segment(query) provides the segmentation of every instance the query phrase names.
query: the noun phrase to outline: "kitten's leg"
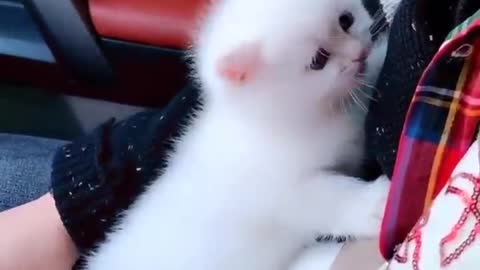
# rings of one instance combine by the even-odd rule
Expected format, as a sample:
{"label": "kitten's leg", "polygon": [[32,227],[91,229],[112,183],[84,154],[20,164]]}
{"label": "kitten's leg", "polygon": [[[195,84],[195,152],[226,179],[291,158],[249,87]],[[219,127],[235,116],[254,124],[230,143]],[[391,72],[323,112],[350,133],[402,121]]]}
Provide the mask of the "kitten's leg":
{"label": "kitten's leg", "polygon": [[331,268],[336,258],[340,252],[344,244],[345,243],[320,243],[313,246],[303,250],[299,256],[293,262],[288,268],[288,270],[326,270]]}
{"label": "kitten's leg", "polygon": [[349,235],[359,237],[374,237],[378,235],[388,193],[390,182],[386,176],[382,176],[374,182],[364,182],[352,177],[340,175],[328,174],[322,174],[306,180],[299,184],[294,200],[288,208],[293,207],[290,211],[296,218],[297,226],[310,232],[323,235],[329,234],[340,235]]}

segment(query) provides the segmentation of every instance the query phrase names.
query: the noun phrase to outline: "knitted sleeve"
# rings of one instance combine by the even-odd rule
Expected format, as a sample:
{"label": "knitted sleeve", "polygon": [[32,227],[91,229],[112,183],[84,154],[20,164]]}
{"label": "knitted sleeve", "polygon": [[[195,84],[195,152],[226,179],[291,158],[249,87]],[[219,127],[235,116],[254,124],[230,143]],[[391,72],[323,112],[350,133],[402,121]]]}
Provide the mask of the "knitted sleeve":
{"label": "knitted sleeve", "polygon": [[[398,146],[407,113],[419,79],[450,31],[459,23],[463,21],[477,11],[480,5],[480,0],[451,0],[445,1],[423,0],[402,0],[395,12],[390,31],[387,53],[383,67],[376,84],[377,90],[373,98],[376,102],[371,102],[366,120],[366,147],[370,155],[369,159],[378,163],[381,167],[382,171],[390,177],[392,176],[396,160]],[[398,0],[381,0],[385,2]]]}
{"label": "knitted sleeve", "polygon": [[81,252],[88,251],[104,239],[106,234],[116,222],[120,213],[128,208],[144,190],[150,182],[157,178],[157,174],[166,164],[165,157],[172,148],[171,139],[178,136],[180,127],[188,122],[188,117],[198,104],[198,92],[194,87],[185,88],[165,109],[139,113],[126,120],[118,122],[112,120],[100,126],[89,135],[59,149],[54,159],[53,164],[51,191],[55,199],[57,208],[66,229]]}

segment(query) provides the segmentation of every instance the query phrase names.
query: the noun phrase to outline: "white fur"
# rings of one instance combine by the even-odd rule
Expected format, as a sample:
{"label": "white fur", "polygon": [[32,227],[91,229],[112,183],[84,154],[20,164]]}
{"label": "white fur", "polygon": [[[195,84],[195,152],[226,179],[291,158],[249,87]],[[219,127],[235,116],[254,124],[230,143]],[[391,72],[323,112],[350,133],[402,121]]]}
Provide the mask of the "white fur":
{"label": "white fur", "polygon": [[[201,28],[196,46],[196,63],[205,98],[203,109],[197,113],[169,159],[169,166],[126,214],[116,229],[88,260],[87,270],[285,270],[303,246],[320,234],[354,235],[361,237],[371,237],[377,233],[383,210],[388,184],[385,180],[368,183],[330,171],[340,163],[356,167],[361,153],[361,144],[356,141],[360,133],[360,127],[352,123],[347,114],[333,106],[351,89],[357,87],[354,78],[358,65],[352,61],[368,43],[368,25],[372,22],[358,0],[227,0],[217,2]],[[247,42],[260,42],[262,49],[262,64],[252,78],[239,87],[231,85],[216,73],[216,64],[221,57]],[[318,71],[305,71],[318,46],[327,47],[333,54],[324,70]],[[338,25],[338,17],[345,8],[352,11],[357,19],[350,35],[343,34]]]}
{"label": "white fur", "polygon": [[290,265],[289,270],[330,270],[336,258],[339,254],[345,244],[343,243],[320,243],[307,249]]}

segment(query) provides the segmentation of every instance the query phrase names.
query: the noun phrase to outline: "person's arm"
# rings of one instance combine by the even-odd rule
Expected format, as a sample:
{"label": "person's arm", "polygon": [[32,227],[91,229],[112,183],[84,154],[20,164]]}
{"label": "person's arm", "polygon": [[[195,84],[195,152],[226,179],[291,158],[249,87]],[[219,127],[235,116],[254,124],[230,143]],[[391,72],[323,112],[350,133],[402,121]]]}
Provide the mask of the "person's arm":
{"label": "person's arm", "polygon": [[19,207],[0,213],[0,232],[2,232],[2,238],[0,242],[0,269],[51,270],[70,270],[78,256],[77,250],[66,230],[63,225],[57,210],[52,196],[48,194],[34,201]]}
{"label": "person's arm", "polygon": [[120,212],[128,208],[143,191],[146,185],[156,178],[159,172],[165,164],[165,157],[172,148],[171,139],[179,135],[179,128],[187,123],[189,115],[198,106],[198,91],[193,88],[186,88],[163,110],[139,113],[121,122],[109,121],[88,135],[58,150],[54,159],[53,165],[51,193],[37,200],[19,207],[0,213],[0,230],[2,237],[0,243],[0,269],[31,270],[69,270],[80,255],[87,253],[104,239],[106,234],[117,220]]}

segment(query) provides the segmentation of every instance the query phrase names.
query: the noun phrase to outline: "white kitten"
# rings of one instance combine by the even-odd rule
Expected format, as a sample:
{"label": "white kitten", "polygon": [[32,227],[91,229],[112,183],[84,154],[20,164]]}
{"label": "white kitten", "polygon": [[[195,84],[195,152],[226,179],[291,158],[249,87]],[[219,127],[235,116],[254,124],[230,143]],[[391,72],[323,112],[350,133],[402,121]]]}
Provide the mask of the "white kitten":
{"label": "white kitten", "polygon": [[88,270],[284,270],[305,244],[320,234],[353,235],[363,237],[375,236],[379,227],[389,181],[363,182],[331,171],[341,162],[356,166],[361,155],[361,145],[354,142],[360,130],[337,105],[348,95],[348,91],[357,87],[355,77],[361,69],[369,43],[368,26],[371,22],[360,0],[217,0],[201,29],[196,46],[196,63],[204,94],[204,107],[194,118],[169,158],[169,166],[128,211],[116,229],[87,261]]}

